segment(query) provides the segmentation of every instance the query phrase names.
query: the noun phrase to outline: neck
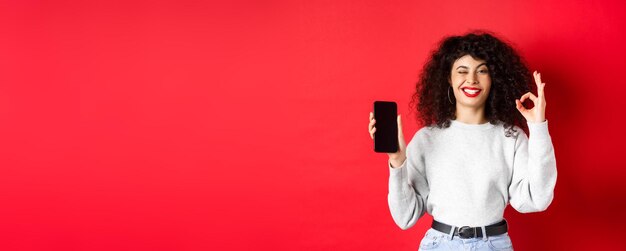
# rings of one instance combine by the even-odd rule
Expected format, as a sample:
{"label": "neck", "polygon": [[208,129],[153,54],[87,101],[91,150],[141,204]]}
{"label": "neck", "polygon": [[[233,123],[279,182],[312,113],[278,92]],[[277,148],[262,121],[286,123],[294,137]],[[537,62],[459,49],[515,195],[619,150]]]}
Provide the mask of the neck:
{"label": "neck", "polygon": [[485,106],[477,107],[478,108],[473,107],[469,107],[461,106],[458,102],[456,105],[456,111],[455,113],[456,119],[454,120],[468,124],[483,124],[489,121],[485,118],[484,111]]}

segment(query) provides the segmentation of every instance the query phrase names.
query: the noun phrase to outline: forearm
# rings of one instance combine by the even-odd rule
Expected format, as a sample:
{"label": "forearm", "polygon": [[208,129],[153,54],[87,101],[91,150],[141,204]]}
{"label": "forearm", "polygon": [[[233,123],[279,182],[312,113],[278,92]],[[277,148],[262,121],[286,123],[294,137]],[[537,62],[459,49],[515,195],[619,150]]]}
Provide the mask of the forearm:
{"label": "forearm", "polygon": [[395,223],[402,229],[405,230],[413,226],[423,213],[424,209],[423,200],[408,183],[406,161],[402,163],[396,168],[391,167],[391,161],[389,161],[390,169],[388,202],[390,211]]}
{"label": "forearm", "polygon": [[548,132],[547,121],[540,123],[528,123],[530,135],[526,146],[522,143],[516,154],[516,170],[514,170],[514,178],[510,188],[511,204],[517,211],[524,213],[543,211],[551,204],[554,196],[554,190],[556,182],[556,163],[553,146]]}
{"label": "forearm", "polygon": [[529,129],[530,133],[529,142],[529,173],[528,177],[529,181],[529,189],[532,194],[536,204],[542,208],[546,208],[552,200],[557,177],[556,160],[553,146],[550,135],[549,136],[547,121],[540,123],[529,123]]}

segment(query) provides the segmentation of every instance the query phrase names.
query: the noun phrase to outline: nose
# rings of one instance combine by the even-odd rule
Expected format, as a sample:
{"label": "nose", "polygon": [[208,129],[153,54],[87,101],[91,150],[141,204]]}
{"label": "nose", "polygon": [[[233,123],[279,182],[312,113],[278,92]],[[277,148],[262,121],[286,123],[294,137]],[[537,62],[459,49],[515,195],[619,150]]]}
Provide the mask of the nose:
{"label": "nose", "polygon": [[475,81],[475,76],[472,74],[468,74],[466,80],[467,83],[472,84],[477,83],[476,79]]}

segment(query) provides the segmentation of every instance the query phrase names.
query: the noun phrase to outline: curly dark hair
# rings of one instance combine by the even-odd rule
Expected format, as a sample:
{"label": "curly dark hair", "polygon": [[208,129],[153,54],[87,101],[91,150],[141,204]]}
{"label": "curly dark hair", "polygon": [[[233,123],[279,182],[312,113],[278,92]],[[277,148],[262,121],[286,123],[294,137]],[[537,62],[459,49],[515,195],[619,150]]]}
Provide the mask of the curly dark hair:
{"label": "curly dark hair", "polygon": [[448,98],[449,80],[451,76],[452,65],[458,59],[469,54],[475,59],[486,61],[491,80],[491,88],[485,104],[485,118],[492,124],[503,123],[508,137],[516,133],[514,126],[527,130],[525,119],[517,110],[515,100],[530,90],[531,77],[524,61],[509,44],[487,31],[474,31],[461,36],[450,36],[443,39],[436,50],[432,51],[430,58],[425,64],[416,86],[416,92],[412,95],[411,109],[418,112],[418,121],[425,126],[435,126],[439,128],[446,128],[450,126],[451,119],[455,119],[456,104],[451,104]]}

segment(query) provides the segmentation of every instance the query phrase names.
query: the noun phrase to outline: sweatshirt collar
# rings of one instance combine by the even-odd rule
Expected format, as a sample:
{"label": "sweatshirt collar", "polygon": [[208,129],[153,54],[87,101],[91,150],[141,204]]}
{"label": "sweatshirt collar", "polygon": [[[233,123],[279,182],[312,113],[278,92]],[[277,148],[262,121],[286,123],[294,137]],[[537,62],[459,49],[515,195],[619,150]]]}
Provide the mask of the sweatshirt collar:
{"label": "sweatshirt collar", "polygon": [[474,130],[485,130],[490,129],[494,127],[494,125],[489,122],[488,122],[481,124],[469,124],[455,120],[451,120],[451,122],[450,127],[463,129]]}

